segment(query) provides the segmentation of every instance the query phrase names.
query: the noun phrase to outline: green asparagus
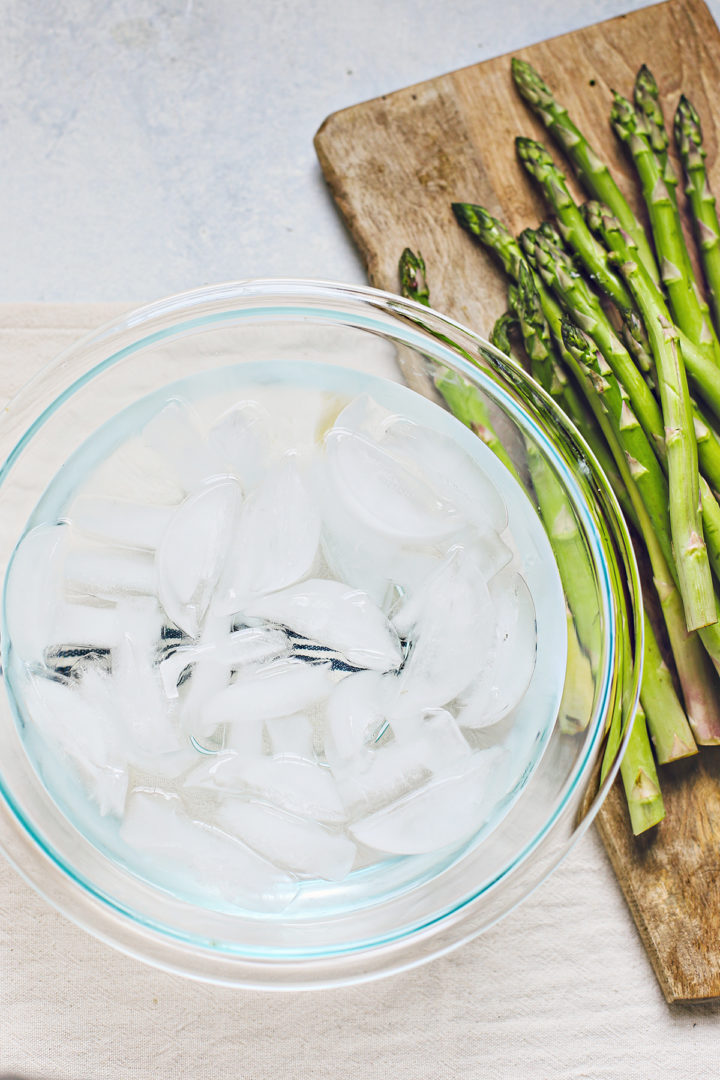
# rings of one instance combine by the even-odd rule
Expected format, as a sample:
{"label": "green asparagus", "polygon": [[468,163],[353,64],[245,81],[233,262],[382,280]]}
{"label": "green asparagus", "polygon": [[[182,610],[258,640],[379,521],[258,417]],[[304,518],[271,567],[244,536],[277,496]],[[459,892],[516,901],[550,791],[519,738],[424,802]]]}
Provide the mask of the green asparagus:
{"label": "green asparagus", "polygon": [[533,109],[551,134],[555,137],[570,159],[589,194],[610,207],[626,230],[632,235],[640,250],[642,262],[654,280],[659,281],[657,268],[653,254],[642,227],[613,178],[606,163],[602,161],[569,116],[566,109],[557,102],[549,88],[537,72],[528,62],[513,57],[511,64],[513,79],[522,97]]}
{"label": "green asparagus", "polygon": [[673,200],[677,205],[676,192],[678,178],[668,154],[669,141],[660,99],[659,89],[652,73],[644,63],[637,73],[634,88],[634,100],[636,109],[644,116],[649,141],[661,167],[661,172]]}
{"label": "green asparagus", "polygon": [[693,217],[701,260],[710,293],[712,310],[715,323],[716,332],[720,333],[720,227],[714,197],[710,191],[705,164],[706,151],[704,147],[699,117],[690,101],[682,95],[675,115],[674,128],[676,145],[683,163],[686,181],[686,189]]}
{"label": "green asparagus", "polygon": [[696,284],[685,244],[677,207],[670,193],[659,161],[654,153],[647,134],[647,126],[634,110],[632,104],[620,94],[615,93],[611,117],[612,126],[618,136],[627,146],[636,166],[649,216],[660,263],[661,277],[667,289],[670,306],[677,324],[701,351],[714,363],[720,365],[720,346],[707,315],[707,311]]}
{"label": "green asparagus", "polygon": [[526,229],[520,237],[527,257],[545,283],[555,294],[572,317],[593,340],[612,370],[627,392],[631,406],[658,457],[664,456],[664,431],[661,411],[645,380],[636,367],[631,357],[616,335],[609,320],[598,299],[582,276],[578,273],[566,252],[551,241],[548,235],[539,230]]}
{"label": "green asparagus", "polygon": [[627,800],[633,834],[638,835],[662,821],[665,815],[664,805],[655,764],[648,736],[644,712],[641,706],[636,711],[630,736],[620,768]]}
{"label": "green asparagus", "polygon": [[567,189],[564,175],[556,165],[547,150],[537,141],[524,137],[518,137],[515,141],[518,156],[530,175],[537,181],[558,218],[558,226],[564,239],[577,254],[592,279],[597,281],[600,286],[618,305],[621,310],[633,307],[632,299],[617,274],[611,269],[606,251],[589,230],[578,207]]}
{"label": "green asparagus", "polygon": [[[517,474],[512,461],[495,431],[485,402],[475,388],[458,374],[448,368],[438,368],[434,377],[435,386],[445,401],[449,409],[459,420],[473,431],[496,455],[517,479]],[[427,284],[425,263],[421,255],[406,247],[401,256],[399,263],[399,275],[403,295],[429,307],[429,289]]]}
{"label": "green asparagus", "polygon": [[662,764],[697,753],[697,747],[684,711],[675,691],[671,674],[663,659],[651,621],[644,611],[644,642],[643,675],[640,691],[640,698],[658,761]]}
{"label": "green asparagus", "polygon": [[[668,322],[672,321],[663,296],[636,260],[636,252],[627,233],[621,228],[617,220],[607,208],[596,202],[588,202],[583,209],[584,216],[591,230],[601,238],[617,264],[636,268],[629,283],[633,291],[635,302],[645,324],[661,317]],[[720,381],[715,364],[680,331],[678,339],[688,374],[695,388],[711,407],[716,416],[720,417]]]}
{"label": "green asparagus", "polygon": [[638,529],[644,541],[679,677],[688,718],[697,742],[703,745],[720,744],[720,702],[717,684],[710,661],[716,668],[720,667],[720,646],[714,634],[701,643],[698,632],[688,633],[683,604],[677,585],[677,572],[673,570],[672,560],[668,560],[643,499],[631,461],[624,448],[622,433],[607,422],[607,416],[598,403],[598,396],[585,373],[592,358],[587,339],[566,319],[563,324],[566,334],[571,334],[568,356],[580,379],[585,378],[588,400],[604,434],[633,507]]}

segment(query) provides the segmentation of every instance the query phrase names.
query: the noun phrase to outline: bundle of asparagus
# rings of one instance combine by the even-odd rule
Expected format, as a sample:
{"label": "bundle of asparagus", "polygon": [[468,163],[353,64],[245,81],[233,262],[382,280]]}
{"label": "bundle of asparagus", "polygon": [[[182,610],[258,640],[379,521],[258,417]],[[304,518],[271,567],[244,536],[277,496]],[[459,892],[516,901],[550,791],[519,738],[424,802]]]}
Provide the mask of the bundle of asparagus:
{"label": "bundle of asparagus", "polygon": [[[661,622],[655,624],[645,615],[645,645],[641,703],[621,769],[634,833],[639,833],[661,821],[664,811],[656,767],[697,752],[697,745],[720,745],[720,408],[720,226],[707,179],[700,121],[690,101],[681,96],[674,122],[675,143],[684,168],[687,198],[707,286],[708,304],[695,276],[683,233],[674,169],[656,81],[645,64],[637,74],[633,103],[615,92],[610,117],[612,127],[631,155],[647,209],[650,239],[604,163],[531,65],[515,58],[511,68],[516,88],[564,152],[592,201],[580,207],[571,195],[562,172],[546,148],[532,138],[516,138],[518,159],[540,188],[554,217],[516,238],[484,208],[469,202],[452,204],[458,223],[499,259],[509,279],[508,311],[497,320],[491,340],[504,352],[513,353],[513,339],[522,342],[522,362],[578,427],[604,470],[626,516],[642,565],[649,568],[644,589],[656,591]],[[452,380],[437,378],[449,408],[497,451],[502,449],[482,404],[467,389],[463,397]],[[399,261],[404,295],[429,303],[423,260],[407,249]],[[592,643],[576,624],[576,646],[592,661]],[[572,572],[554,545],[566,592],[572,591]],[[529,465],[540,514],[548,496]],[[609,731],[606,769],[617,745],[618,732]]]}

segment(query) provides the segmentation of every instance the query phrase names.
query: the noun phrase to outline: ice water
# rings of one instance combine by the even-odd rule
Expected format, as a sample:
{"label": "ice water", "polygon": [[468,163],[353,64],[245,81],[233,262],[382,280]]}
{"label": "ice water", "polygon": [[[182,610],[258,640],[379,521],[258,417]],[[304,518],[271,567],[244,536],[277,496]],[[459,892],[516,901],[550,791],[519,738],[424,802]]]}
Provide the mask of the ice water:
{"label": "ice water", "polygon": [[517,797],[539,757],[557,713],[566,658],[564,600],[550,548],[534,510],[519,484],[483,444],[443,410],[395,384],[323,364],[247,364],[181,381],[123,411],[91,437],[61,469],[38,505],[10,564],[5,592],[8,683],[29,753],[53,798],[81,832],[107,855],[161,888],[197,901],[264,913],[293,911],[309,895],[337,906],[354,894],[356,880],[405,882],[480,842]]}

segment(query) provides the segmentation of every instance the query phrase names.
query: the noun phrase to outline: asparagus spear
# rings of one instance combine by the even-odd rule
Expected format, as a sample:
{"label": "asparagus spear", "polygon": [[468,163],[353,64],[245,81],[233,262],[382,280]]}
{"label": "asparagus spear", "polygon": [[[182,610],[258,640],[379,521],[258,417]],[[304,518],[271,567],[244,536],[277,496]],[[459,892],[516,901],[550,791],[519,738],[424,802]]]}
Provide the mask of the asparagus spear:
{"label": "asparagus spear", "polygon": [[[435,386],[456,418],[473,431],[496,455],[517,480],[517,473],[512,461],[495,431],[485,402],[476,388],[448,368],[436,370],[434,378]],[[400,257],[399,270],[402,294],[429,307],[429,288],[427,283],[425,262],[420,254],[406,248]]]}
{"label": "asparagus spear", "polygon": [[697,742],[703,745],[720,744],[720,701],[717,683],[710,664],[711,654],[714,650],[714,665],[720,667],[720,648],[713,637],[702,643],[697,632],[687,632],[684,608],[676,583],[677,573],[665,555],[656,530],[648,513],[624,447],[622,433],[608,423],[607,416],[599,405],[598,396],[589,384],[588,366],[592,358],[587,340],[566,318],[562,328],[570,335],[568,354],[571,365],[587,390],[588,401],[605,436],[626,490],[633,506],[638,528],[646,547],[683,694],[687,715]]}
{"label": "asparagus spear", "polygon": [[542,300],[529,267],[520,264],[516,291],[515,311],[524,335],[533,335],[533,349],[538,350],[541,345],[551,358],[551,374],[547,384],[541,380],[547,369],[544,365],[539,367],[532,374],[550,394],[556,396],[559,403],[585,439],[610,483],[628,520],[633,521],[634,513],[606,443],[587,406],[568,379],[557,357],[564,358],[564,349],[559,349],[552,335],[543,310]]}
{"label": "asparagus spear", "polygon": [[626,288],[609,264],[607,253],[590,232],[577,205],[572,198],[567,188],[564,175],[556,165],[547,150],[537,141],[524,137],[518,137],[515,141],[517,153],[526,169],[542,188],[547,200],[557,215],[559,227],[564,239],[575,251],[589,274],[618,305],[621,310],[633,307],[632,300]]}
{"label": "asparagus spear", "polygon": [[459,224],[475,239],[484,246],[490,249],[499,259],[506,273],[513,281],[517,281],[519,264],[527,262],[519,244],[503,223],[493,216],[482,206],[470,203],[455,202],[451,204],[453,212]]}
{"label": "asparagus spear", "polygon": [[[554,230],[545,223],[537,232],[527,228],[520,237],[529,259],[548,286],[553,288],[575,321],[579,323],[594,341],[627,391],[632,405],[662,464],[666,466],[666,457],[662,416],[656,401],[632,360],[615,335],[611,324],[599,301],[586,282],[576,273],[571,259]],[[695,403],[691,403],[700,469],[717,490],[720,479],[720,441]],[[713,544],[720,543],[720,533],[713,536]],[[718,567],[720,571],[720,549],[717,549]],[[714,513],[715,508],[709,506],[708,513]]]}
{"label": "asparagus spear", "polygon": [[[517,317],[530,365],[530,372],[533,378],[553,397],[562,405],[565,394],[568,390],[567,378],[555,359],[550,338],[550,334],[532,278],[532,272],[526,264],[521,263],[518,268],[518,277],[517,284],[510,284],[508,294],[510,307]],[[575,392],[570,388],[570,394]]]}
{"label": "asparagus spear", "polygon": [[634,88],[634,98],[636,109],[644,116],[649,142],[659,162],[662,174],[673,202],[677,205],[676,192],[678,178],[668,154],[669,139],[666,128],[657,83],[650,69],[644,63],[637,72]]}
{"label": "asparagus spear", "polygon": [[517,317],[509,311],[505,311],[496,321],[489,339],[493,345],[507,356],[513,357],[513,348],[510,339],[510,332],[513,327],[517,325]]}
{"label": "asparagus spear", "polygon": [[660,164],[651,147],[646,127],[627,99],[616,93],[610,119],[617,136],[627,145],[633,159],[640,179],[661,266],[661,277],[667,289],[671,309],[678,325],[704,354],[716,364],[720,364],[720,347],[704,308],[691,267],[684,240],[677,207],[671,196]]}
{"label": "asparagus spear", "polygon": [[591,345],[585,333],[567,317],[561,326],[566,347],[592,384],[595,392],[602,402],[615,436],[621,446],[666,559],[672,561],[671,522],[668,510],[668,487],[660,465],[647,438],[634,413],[625,390],[603,358]]}
{"label": "asparagus spear", "polygon": [[671,674],[663,659],[650,619],[644,611],[644,638],[643,675],[640,691],[640,700],[644,710],[659,765],[697,753],[697,747],[684,711],[675,691]]}
{"label": "asparagus spear", "polygon": [[709,289],[716,331],[720,334],[720,226],[715,206],[715,199],[710,190],[705,165],[706,152],[703,145],[702,132],[699,117],[690,101],[682,95],[675,115],[674,128],[676,144],[683,163],[686,181],[686,189],[693,216],[701,259]]}
{"label": "asparagus spear", "polygon": [[[629,266],[633,265],[638,269],[629,282],[636,304],[645,324],[660,317],[670,323],[671,319],[663,296],[637,262],[636,252],[628,235],[621,228],[616,218],[607,209],[597,202],[588,202],[584,208],[584,216],[591,230],[602,239],[613,258],[620,265]],[[720,417],[720,382],[715,364],[680,330],[679,341],[687,371],[695,387],[710,405],[716,415]]]}
{"label": "asparagus spear", "polygon": [[662,416],[658,404],[644,379],[615,333],[598,299],[581,275],[577,272],[571,259],[563,249],[552,242],[547,233],[526,228],[521,236],[523,247],[530,261],[546,284],[555,294],[573,318],[593,340],[612,370],[627,392],[632,407],[648,438],[659,456],[664,454],[664,433]]}
{"label": "asparagus spear", "polygon": [[562,147],[574,165],[583,184],[591,196],[609,206],[638,245],[641,259],[648,272],[655,280],[659,280],[656,263],[643,229],[613,178],[606,163],[601,160],[569,116],[566,109],[557,102],[549,88],[537,72],[528,62],[513,57],[511,64],[513,78],[522,97],[533,109],[549,131]]}
{"label": "asparagus spear", "polygon": [[665,815],[665,811],[656,768],[648,736],[645,717],[642,707],[637,708],[631,733],[621,764],[620,769],[627,800],[633,834],[638,835],[662,821]]}

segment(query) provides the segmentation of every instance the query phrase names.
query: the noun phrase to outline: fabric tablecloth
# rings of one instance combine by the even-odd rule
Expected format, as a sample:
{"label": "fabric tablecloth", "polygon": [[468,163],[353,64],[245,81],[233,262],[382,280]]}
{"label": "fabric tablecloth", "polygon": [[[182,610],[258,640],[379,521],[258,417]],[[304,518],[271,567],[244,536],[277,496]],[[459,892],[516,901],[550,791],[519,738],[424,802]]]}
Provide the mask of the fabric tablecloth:
{"label": "fabric tablecloth", "polygon": [[[4,860],[0,859],[0,1080],[256,1080],[411,1080],[469,1078],[473,1080],[661,1080],[678,1077],[708,1080],[719,1076],[720,1004],[666,1006],[597,834],[592,829],[554,874],[523,905],[485,935],[424,967],[377,982],[345,989],[289,994],[265,994],[214,987],[156,971],[99,943],[48,906]],[[86,331],[120,313],[122,305],[0,305],[0,399],[11,395],[42,365]]]}

